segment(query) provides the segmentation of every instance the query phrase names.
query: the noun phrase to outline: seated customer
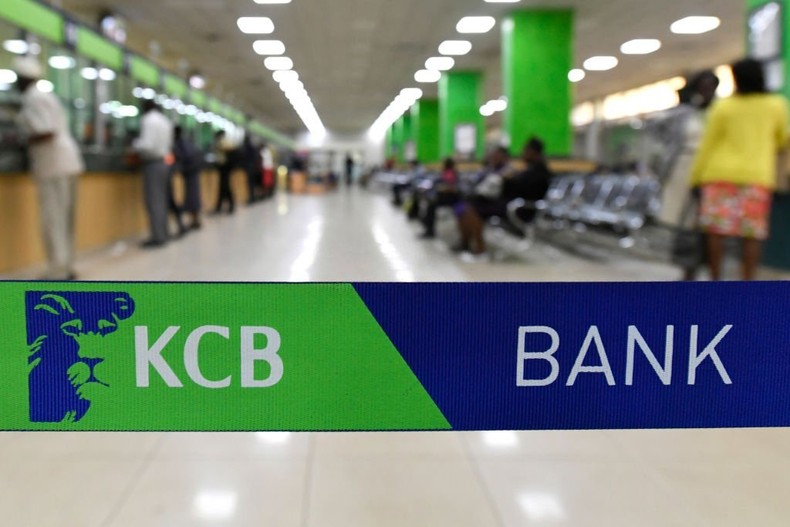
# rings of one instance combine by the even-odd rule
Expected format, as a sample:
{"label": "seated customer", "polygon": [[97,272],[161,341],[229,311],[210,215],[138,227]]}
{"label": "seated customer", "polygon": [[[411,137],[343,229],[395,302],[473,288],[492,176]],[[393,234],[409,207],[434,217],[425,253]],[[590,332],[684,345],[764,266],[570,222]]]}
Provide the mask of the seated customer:
{"label": "seated customer", "polygon": [[441,207],[450,207],[455,205],[460,201],[461,197],[459,189],[459,175],[456,169],[455,161],[451,158],[447,158],[444,163],[444,167],[439,180],[431,193],[425,196],[426,206],[426,210],[422,219],[425,227],[425,231],[422,236],[423,239],[431,239],[435,238],[435,229],[437,210]]}
{"label": "seated customer", "polygon": [[475,193],[459,212],[459,224],[463,245],[475,255],[483,254],[486,250],[485,242],[483,233],[485,222],[493,217],[506,218],[508,203],[519,198],[532,202],[543,200],[548,191],[552,174],[546,163],[544,156],[544,144],[539,138],[533,138],[526,145],[523,152],[523,159],[527,166],[523,172],[516,174],[507,171],[501,175],[498,185],[494,178],[488,177],[479,184]]}
{"label": "seated customer", "polygon": [[409,167],[408,180],[405,182],[397,182],[392,186],[393,198],[393,205],[398,207],[402,206],[404,202],[403,197],[403,193],[411,189],[415,181],[424,174],[424,169],[418,160],[413,160],[409,162]]}

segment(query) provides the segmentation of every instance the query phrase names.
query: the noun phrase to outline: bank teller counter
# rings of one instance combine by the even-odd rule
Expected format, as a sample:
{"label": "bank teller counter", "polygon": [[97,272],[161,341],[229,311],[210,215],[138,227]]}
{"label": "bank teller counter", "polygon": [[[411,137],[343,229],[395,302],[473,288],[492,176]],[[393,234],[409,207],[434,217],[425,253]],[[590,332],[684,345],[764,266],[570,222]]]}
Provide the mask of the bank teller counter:
{"label": "bank teller counter", "polygon": [[[142,179],[139,171],[128,167],[123,156],[93,154],[86,152],[85,157],[88,170],[79,179],[76,228],[76,243],[78,252],[98,250],[122,240],[141,239],[147,235],[148,227],[143,198]],[[0,171],[0,274],[14,273],[41,264],[46,260],[41,236],[39,202],[34,182],[25,169],[24,155],[7,153],[0,158],[4,160],[6,170]],[[211,211],[215,207],[219,184],[216,171],[209,167],[202,172],[201,177],[204,211]],[[233,175],[232,184],[239,206],[249,198],[245,172],[238,170]],[[177,199],[183,196],[183,180],[178,176],[175,187]],[[12,159],[16,160],[15,166],[10,163]]]}

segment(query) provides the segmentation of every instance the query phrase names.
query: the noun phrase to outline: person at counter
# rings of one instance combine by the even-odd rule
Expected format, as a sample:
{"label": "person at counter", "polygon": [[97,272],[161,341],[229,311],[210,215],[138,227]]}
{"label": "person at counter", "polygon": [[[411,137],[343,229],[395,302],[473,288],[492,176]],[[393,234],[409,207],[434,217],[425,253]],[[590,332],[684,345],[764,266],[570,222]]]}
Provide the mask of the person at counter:
{"label": "person at counter", "polygon": [[43,278],[49,280],[75,280],[74,262],[75,258],[75,225],[78,176],[86,170],[78,145],[69,132],[66,113],[56,96],[38,89],[37,82],[43,77],[43,67],[34,57],[19,57],[13,62],[17,77],[17,86],[22,95],[22,105],[18,120],[20,127],[27,136],[31,172],[37,188],[39,197],[42,231],[48,262],[48,270]]}
{"label": "person at counter", "polygon": [[150,225],[151,235],[150,239],[143,243],[143,248],[153,249],[165,246],[169,240],[168,223],[168,203],[170,171],[165,159],[172,153],[174,134],[173,124],[160,110],[155,102],[147,100],[143,102],[140,136],[133,144],[134,149],[139,153],[142,164],[144,198]]}

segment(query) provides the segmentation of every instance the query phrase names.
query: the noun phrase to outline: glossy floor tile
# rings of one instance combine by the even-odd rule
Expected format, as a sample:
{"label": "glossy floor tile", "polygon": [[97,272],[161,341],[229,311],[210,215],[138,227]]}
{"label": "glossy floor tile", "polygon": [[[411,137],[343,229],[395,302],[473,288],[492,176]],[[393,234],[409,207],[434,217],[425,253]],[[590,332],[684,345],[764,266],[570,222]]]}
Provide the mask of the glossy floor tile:
{"label": "glossy floor tile", "polygon": [[[790,430],[714,430],[702,431],[432,433],[428,434],[0,434],[0,505],[6,525],[40,527],[236,526],[309,527],[489,527],[565,526],[580,527],[734,527],[790,526]],[[130,241],[82,258],[79,267],[82,278],[93,280],[292,281],[534,281],[675,280],[679,272],[666,265],[616,257],[585,258],[542,245],[525,254],[495,263],[467,263],[448,252],[447,243],[417,241],[418,230],[383,196],[359,191],[316,197],[279,197],[270,203],[240,210],[235,216],[209,219],[204,230],[157,252],[141,252]],[[442,237],[452,238],[452,220],[441,225]],[[765,272],[770,278],[787,278],[786,274]]]}

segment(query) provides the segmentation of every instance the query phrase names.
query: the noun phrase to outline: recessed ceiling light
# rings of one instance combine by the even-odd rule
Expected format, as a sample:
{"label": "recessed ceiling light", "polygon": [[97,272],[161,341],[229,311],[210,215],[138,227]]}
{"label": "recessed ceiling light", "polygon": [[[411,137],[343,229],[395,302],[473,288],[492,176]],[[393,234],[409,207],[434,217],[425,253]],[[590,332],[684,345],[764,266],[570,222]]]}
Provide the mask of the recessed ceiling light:
{"label": "recessed ceiling light", "polygon": [[457,25],[457,32],[464,34],[481,34],[489,32],[496,24],[496,19],[490,16],[469,16],[461,19]]}
{"label": "recessed ceiling light", "polygon": [[674,22],[671,26],[671,31],[676,34],[703,34],[714,30],[721,26],[721,21],[718,17],[712,16],[690,16]]}
{"label": "recessed ceiling light", "polygon": [[23,55],[27,54],[30,49],[30,45],[24,40],[18,39],[14,39],[10,40],[3,41],[3,48],[10,53],[14,54]]}
{"label": "recessed ceiling light", "polygon": [[454,56],[461,56],[466,55],[472,51],[472,43],[464,40],[446,40],[439,47],[439,52],[441,55]]}
{"label": "recessed ceiling light", "polygon": [[586,76],[586,72],[582,69],[577,68],[570,71],[568,75],[569,82],[576,83],[582,81]]}
{"label": "recessed ceiling light", "polygon": [[489,117],[493,115],[494,115],[495,111],[491,108],[489,104],[484,104],[480,109],[480,114],[485,117]]}
{"label": "recessed ceiling light", "polygon": [[270,17],[242,17],[238,19],[237,24],[241,32],[248,34],[270,34],[274,32],[274,24]]}
{"label": "recessed ceiling light", "polygon": [[116,79],[116,74],[113,70],[106,68],[102,68],[99,72],[99,77],[101,80],[108,81],[112,81]]}
{"label": "recessed ceiling light", "polygon": [[661,49],[662,44],[660,40],[654,39],[635,39],[624,43],[621,47],[621,53],[628,55],[644,55],[653,53]]}
{"label": "recessed ceiling light", "polygon": [[299,80],[299,75],[296,71],[292,70],[278,70],[273,73],[273,77],[275,81],[279,83]]}
{"label": "recessed ceiling light", "polygon": [[269,57],[265,59],[264,64],[266,68],[272,71],[287,70],[292,70],[294,65],[293,62],[290,58],[286,57]]}
{"label": "recessed ceiling light", "polygon": [[258,40],[253,43],[254,52],[260,55],[283,55],[286,49],[284,43],[279,40]]}
{"label": "recessed ceiling light", "polygon": [[441,72],[437,70],[429,70],[426,69],[417,71],[415,74],[415,81],[421,83],[434,83],[438,82],[441,78]]}
{"label": "recessed ceiling light", "polygon": [[427,60],[425,64],[425,68],[429,70],[441,71],[445,71],[449,70],[453,68],[455,64],[455,60],[450,57],[432,57]]}
{"label": "recessed ceiling light", "polygon": [[615,68],[619,63],[618,59],[613,56],[595,56],[588,59],[584,62],[584,68],[589,71],[607,71]]}
{"label": "recessed ceiling light", "polygon": [[54,90],[54,84],[48,80],[43,79],[38,81],[37,81],[36,85],[39,91],[46,93],[52,93]]}
{"label": "recessed ceiling light", "polygon": [[86,67],[81,70],[81,75],[84,79],[89,80],[95,80],[99,78],[99,73],[97,69],[92,67]]}

